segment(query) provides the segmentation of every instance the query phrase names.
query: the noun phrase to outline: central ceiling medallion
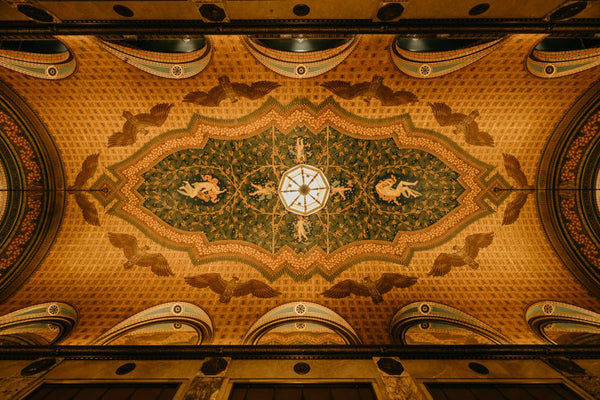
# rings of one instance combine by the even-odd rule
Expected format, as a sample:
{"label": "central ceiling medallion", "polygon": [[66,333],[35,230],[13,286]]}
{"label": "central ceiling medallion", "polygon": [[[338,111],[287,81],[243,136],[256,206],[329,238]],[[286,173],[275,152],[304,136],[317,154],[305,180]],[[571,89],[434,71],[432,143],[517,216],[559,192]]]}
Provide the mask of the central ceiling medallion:
{"label": "central ceiling medallion", "polygon": [[478,161],[444,136],[414,128],[407,114],[383,120],[367,120],[352,115],[330,99],[318,106],[299,99],[285,107],[271,99],[246,119],[216,120],[195,114],[187,129],[164,133],[121,162],[108,168],[109,172],[92,185],[94,196],[114,214],[134,223],[156,241],[173,248],[186,250],[195,264],[230,259],[246,263],[273,280],[285,272],[296,278],[307,279],[317,273],[330,280],[359,261],[382,260],[407,263],[415,250],[447,240],[473,221],[494,211],[509,192],[493,190],[509,186],[491,166]]}
{"label": "central ceiling medallion", "polygon": [[320,169],[306,164],[300,164],[288,170],[283,174],[279,184],[278,195],[286,210],[295,214],[303,216],[307,216],[315,213],[325,207],[330,193],[330,187],[326,177]]}

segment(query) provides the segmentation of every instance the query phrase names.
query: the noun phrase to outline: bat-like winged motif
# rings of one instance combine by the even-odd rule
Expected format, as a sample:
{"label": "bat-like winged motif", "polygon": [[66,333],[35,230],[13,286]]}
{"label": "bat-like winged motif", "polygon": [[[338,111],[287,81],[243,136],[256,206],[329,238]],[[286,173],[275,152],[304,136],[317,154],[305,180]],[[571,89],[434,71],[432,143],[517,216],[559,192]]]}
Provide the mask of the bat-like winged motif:
{"label": "bat-like winged motif", "polygon": [[527,200],[529,195],[535,187],[531,185],[530,186],[518,160],[513,155],[507,154],[503,154],[505,168],[509,177],[516,182],[518,191],[513,200],[509,202],[504,212],[502,225],[510,225],[517,221],[521,211]]}
{"label": "bat-like winged motif", "polygon": [[255,279],[253,279],[243,282],[235,276],[229,281],[224,280],[219,273],[207,273],[199,275],[185,278],[186,283],[191,286],[198,288],[204,288],[209,287],[211,290],[220,295],[219,301],[223,303],[229,303],[232,297],[240,297],[250,294],[256,297],[263,298],[267,298],[276,297],[282,293],[274,289],[265,283]]}
{"label": "bat-like winged motif", "polygon": [[69,187],[68,190],[78,189],[82,189],[85,185],[94,175],[97,170],[99,162],[99,158],[100,154],[92,154],[85,159],[82,164],[81,169],[76,178],[74,184]]}
{"label": "bat-like winged motif", "polygon": [[203,106],[216,107],[224,100],[229,98],[233,104],[243,97],[254,100],[264,97],[273,90],[281,86],[278,82],[262,81],[255,82],[250,85],[241,83],[231,82],[227,76],[222,76],[218,78],[219,84],[211,89],[207,92],[201,91],[194,91],[189,93],[184,97],[183,101],[192,103]]}
{"label": "bat-like winged motif", "polygon": [[362,283],[349,279],[341,281],[325,291],[321,295],[331,298],[341,298],[346,297],[352,294],[365,297],[371,297],[372,301],[376,304],[380,303],[384,301],[383,295],[395,288],[406,288],[412,286],[417,282],[418,278],[395,273],[384,273],[378,280],[374,281],[368,276],[364,277]]}
{"label": "bat-like winged motif", "polygon": [[477,146],[494,146],[494,141],[491,135],[486,132],[480,131],[477,122],[474,120],[480,115],[478,111],[474,110],[470,114],[454,113],[450,107],[446,104],[437,102],[438,103],[428,103],[428,105],[431,109],[437,122],[441,126],[454,126],[454,134],[463,134],[465,139],[466,143]]}
{"label": "bat-like winged motif", "polygon": [[466,265],[474,269],[479,268],[479,264],[475,259],[478,255],[480,249],[487,247],[493,242],[494,232],[486,233],[473,234],[466,237],[464,246],[460,247],[457,245],[453,246],[454,253],[441,253],[435,260],[429,275],[436,276],[443,276],[449,273],[453,267],[460,267]]}
{"label": "bat-like winged motif", "polygon": [[115,147],[128,146],[133,144],[136,142],[138,133],[147,134],[146,128],[151,127],[159,127],[163,125],[168,117],[170,111],[174,104],[160,103],[152,107],[149,113],[142,113],[135,115],[128,111],[124,111],[122,115],[126,120],[124,124],[121,132],[117,132],[110,136],[108,140],[108,147]]}
{"label": "bat-like winged motif", "polygon": [[99,159],[99,154],[92,154],[83,161],[81,169],[76,178],[74,184],[68,187],[68,189],[75,199],[76,203],[82,211],[82,215],[85,221],[91,225],[100,226],[99,215],[96,207],[89,199],[86,193],[82,189],[86,184],[94,175],[98,167]]}
{"label": "bat-like winged motif", "polygon": [[123,265],[125,269],[129,269],[136,265],[143,267],[149,267],[153,273],[159,276],[172,276],[174,275],[169,266],[168,262],[162,254],[156,253],[150,253],[146,251],[150,248],[147,246],[139,246],[135,237],[128,234],[108,233],[109,239],[112,245],[122,250],[127,260]]}
{"label": "bat-like winged motif", "polygon": [[363,82],[355,84],[344,81],[330,81],[322,83],[321,85],[343,99],[350,100],[360,96],[368,104],[373,97],[380,101],[382,106],[397,106],[417,102],[418,98],[414,93],[406,91],[395,91],[389,87],[383,84],[383,76],[375,75],[370,82]]}

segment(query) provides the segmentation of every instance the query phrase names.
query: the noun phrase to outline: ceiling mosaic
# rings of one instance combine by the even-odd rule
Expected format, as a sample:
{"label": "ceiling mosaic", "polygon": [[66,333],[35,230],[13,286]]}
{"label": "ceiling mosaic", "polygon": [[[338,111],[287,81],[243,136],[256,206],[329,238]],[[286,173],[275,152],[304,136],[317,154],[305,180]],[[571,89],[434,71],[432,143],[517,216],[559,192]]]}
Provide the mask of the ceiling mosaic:
{"label": "ceiling mosaic", "polygon": [[[489,204],[499,204],[507,195],[497,190],[509,188],[507,182],[489,166],[471,157],[452,142],[435,133],[414,128],[408,115],[376,120],[362,120],[344,110],[333,99],[316,106],[301,98],[286,106],[270,100],[249,116],[238,120],[212,120],[195,113],[186,129],[168,132],[158,136],[123,162],[114,165],[92,185],[93,194],[109,211],[138,226],[160,243],[188,251],[193,262],[200,263],[213,259],[234,257],[257,268],[271,281],[283,272],[305,279],[316,273],[331,279],[360,260],[373,259],[389,259],[408,262],[414,249],[446,240],[474,220],[495,211]],[[304,163],[322,170],[331,187],[330,198],[321,211],[305,216],[286,210],[278,194],[287,188],[280,185],[284,172]]]}
{"label": "ceiling mosaic", "polygon": [[64,194],[54,189],[58,187],[62,190],[63,175],[62,166],[54,143],[40,122],[26,105],[8,88],[0,82],[0,182],[3,186],[0,192],[0,299],[6,299],[34,271],[45,255],[54,240],[62,215],[64,204]]}
{"label": "ceiling mosaic", "polygon": [[[163,79],[117,59],[90,37],[60,37],[78,61],[78,70],[65,80],[39,80],[8,69],[0,69],[0,78],[29,104],[53,137],[67,177],[47,192],[66,197],[64,214],[59,209],[52,214],[62,218],[60,230],[44,260],[22,287],[0,304],[0,316],[42,302],[72,303],[79,315],[77,325],[61,344],[121,343],[391,343],[390,322],[401,308],[413,303],[441,304],[469,317],[473,325],[444,320],[421,321],[431,328],[412,325],[407,329],[407,343],[472,341],[542,343],[522,315],[530,305],[561,293],[561,300],[594,312],[600,305],[564,265],[547,238],[538,212],[539,195],[532,190],[542,186],[538,169],[543,148],[562,117],[598,77],[594,68],[554,79],[539,79],[527,71],[524,61],[543,36],[512,35],[485,48],[485,56],[434,80],[407,76],[389,59],[389,49],[397,41],[391,35],[357,37],[341,46],[344,55],[321,74],[300,78],[276,72],[248,49],[247,39],[233,36],[208,36],[209,60],[200,73],[188,79]],[[325,321],[299,318],[289,306],[290,319],[263,324],[282,305],[312,304],[333,319]],[[173,314],[172,304],[196,306],[203,312],[201,321]],[[495,333],[487,337],[472,335],[473,326]],[[161,304],[161,321],[146,312]],[[321,172],[292,175],[293,167]],[[6,213],[10,213],[13,193],[6,192]],[[286,206],[281,199],[296,193]],[[9,180],[12,169],[2,164]],[[289,170],[294,182],[284,179]],[[312,200],[320,205],[309,211]]]}
{"label": "ceiling mosaic", "polygon": [[549,140],[541,160],[541,166],[548,174],[539,173],[540,187],[550,189],[537,192],[538,201],[543,223],[549,238],[565,265],[586,284],[589,290],[600,294],[600,214],[598,206],[598,183],[600,167],[600,97],[597,83],[579,99],[576,106],[567,113]]}

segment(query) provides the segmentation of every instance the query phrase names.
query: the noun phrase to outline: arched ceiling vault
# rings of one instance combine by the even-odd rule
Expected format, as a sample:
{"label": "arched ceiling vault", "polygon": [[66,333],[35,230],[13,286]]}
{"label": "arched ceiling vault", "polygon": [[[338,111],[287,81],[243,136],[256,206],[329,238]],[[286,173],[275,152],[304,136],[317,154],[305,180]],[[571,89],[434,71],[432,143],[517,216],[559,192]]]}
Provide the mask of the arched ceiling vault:
{"label": "arched ceiling vault", "polygon": [[[506,171],[519,165],[529,186],[537,183],[542,150],[562,117],[598,78],[597,68],[554,79],[538,79],[525,70],[525,59],[543,35],[511,35],[486,56],[448,75],[432,79],[412,78],[401,73],[388,57],[393,35],[362,36],[354,49],[338,66],[313,79],[293,79],[275,73],[255,59],[239,36],[209,36],[213,58],[201,73],[189,79],[166,79],[143,72],[104,51],[92,37],[60,37],[77,58],[78,72],[61,81],[40,80],[1,68],[0,79],[22,97],[51,134],[65,169],[65,185],[83,190],[87,203],[69,193],[61,228],[48,255],[22,287],[0,305],[0,315],[44,301],[65,302],[78,308],[79,324],[62,344],[89,344],[122,320],[158,304],[184,300],[205,310],[214,326],[213,344],[237,344],[258,318],[281,304],[303,301],[318,304],[334,311],[350,325],[365,344],[390,343],[389,324],[394,314],[405,305],[424,300],[448,305],[472,316],[514,343],[542,343],[529,329],[523,313],[530,304],[561,294],[561,301],[597,312],[600,303],[563,264],[545,234],[533,195],[515,206],[516,194],[505,189],[524,186]],[[333,191],[325,208],[307,217],[283,212],[274,193],[280,175],[295,164],[312,164],[323,171]],[[463,267],[445,268],[450,257],[463,257],[468,245],[480,249]],[[463,117],[454,127],[439,124],[447,106]],[[341,297],[350,279],[362,296]],[[115,134],[129,130],[138,132],[132,144]],[[483,134],[465,135],[465,128],[475,122]],[[355,96],[342,89],[360,83]],[[89,179],[76,179],[82,169],[89,171]],[[396,94],[381,95],[383,85]],[[232,96],[234,86],[247,95]],[[153,109],[154,117],[139,116]]]}

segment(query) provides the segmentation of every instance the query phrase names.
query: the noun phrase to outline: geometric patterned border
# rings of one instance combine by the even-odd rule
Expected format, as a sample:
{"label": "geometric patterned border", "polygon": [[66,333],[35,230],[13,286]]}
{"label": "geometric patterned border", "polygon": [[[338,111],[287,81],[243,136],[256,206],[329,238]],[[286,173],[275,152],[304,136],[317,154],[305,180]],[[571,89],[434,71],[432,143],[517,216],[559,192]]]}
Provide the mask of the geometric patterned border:
{"label": "geometric patterned border", "polygon": [[600,216],[598,204],[596,199],[597,179],[600,168],[600,83],[596,83],[580,98],[561,120],[548,141],[541,158],[537,180],[540,188],[547,189],[537,192],[538,211],[544,228],[550,242],[565,265],[590,291],[600,296]]}
{"label": "geometric patterned border", "polygon": [[359,41],[359,36],[353,36],[351,40],[342,45],[331,49],[302,53],[298,53],[275,50],[262,46],[256,43],[248,37],[243,37],[242,41],[248,50],[258,61],[271,70],[283,76],[300,79],[310,78],[318,76],[331,70],[341,63],[356,47]]}
{"label": "geometric patterned border", "polygon": [[0,301],[4,301],[34,272],[49,250],[58,232],[65,205],[65,180],[63,167],[57,148],[48,132],[30,108],[6,85],[0,82],[0,160],[4,165],[8,188],[15,191],[4,192],[7,200],[5,214],[0,223]]}
{"label": "geometric patterned border", "polygon": [[454,72],[471,64],[486,56],[495,50],[501,45],[503,38],[476,44],[469,47],[446,51],[437,51],[417,52],[405,50],[398,45],[396,38],[394,38],[390,46],[390,53],[392,61],[400,71],[412,77],[419,78],[433,78],[445,75]]}
{"label": "geometric patterned border", "polygon": [[205,46],[197,50],[183,53],[169,53],[154,51],[144,50],[122,45],[117,42],[113,42],[106,40],[98,39],[97,42],[99,46],[118,58],[135,67],[150,74],[169,79],[183,79],[192,77],[203,71],[210,62],[213,51],[212,45],[208,38],[205,38]]}
{"label": "geometric patterned border", "polygon": [[[0,317],[0,335],[8,335],[9,333],[17,338],[22,337],[21,343],[29,343],[35,345],[51,345],[59,342],[69,335],[78,320],[78,316],[77,311],[70,305],[65,303],[51,302],[34,305],[18,310]],[[53,337],[49,343],[38,343],[32,340],[31,335],[35,333],[41,333],[45,331],[50,332]],[[51,331],[58,329],[58,332]]]}
{"label": "geometric patterned border", "polygon": [[424,301],[409,304],[400,309],[394,316],[391,322],[390,334],[394,343],[399,344],[406,344],[405,335],[408,329],[416,325],[422,325],[427,328],[437,323],[441,323],[467,330],[475,334],[483,337],[495,344],[506,344],[511,343],[510,340],[493,328],[474,317],[455,308],[437,302]]}
{"label": "geometric patterned border", "polygon": [[[341,106],[330,98],[319,105],[315,105],[300,97],[285,107],[272,98],[256,111],[245,117],[234,120],[223,120],[194,115],[187,128],[162,134],[156,137],[127,159],[108,168],[112,177],[104,174],[92,187],[108,189],[108,194],[93,192],[103,204],[114,202],[109,211],[135,225],[144,233],[163,246],[187,251],[192,261],[197,264],[216,260],[231,259],[247,263],[262,272],[268,279],[273,280],[285,272],[295,278],[308,279],[317,272],[329,280],[356,263],[365,260],[384,260],[401,263],[407,263],[416,249],[430,248],[450,239],[472,222],[495,211],[494,207],[507,197],[494,192],[495,188],[509,186],[498,174],[491,174],[494,168],[472,157],[449,138],[432,131],[415,129],[408,114],[375,120],[361,118],[345,111]],[[457,207],[438,222],[426,228],[413,231],[400,231],[392,241],[378,240],[355,241],[331,252],[327,252],[317,245],[301,254],[286,246],[272,253],[249,242],[234,240],[209,241],[203,232],[190,232],[174,229],[146,209],[137,190],[143,181],[142,174],[168,155],[183,149],[204,148],[210,139],[237,140],[254,136],[268,129],[277,129],[285,135],[294,127],[304,125],[313,132],[322,132],[328,125],[348,136],[366,140],[393,139],[399,148],[414,148],[434,155],[459,174],[458,180],[465,190]]]}
{"label": "geometric patterned border", "polygon": [[335,312],[321,305],[309,302],[292,302],[277,307],[271,310],[258,319],[250,328],[242,340],[242,344],[248,345],[253,344],[257,344],[261,338],[271,330],[279,326],[296,322],[313,323],[329,328],[341,336],[348,345],[358,345],[362,343],[357,334],[344,318]]}
{"label": "geometric patterned border", "polygon": [[199,340],[196,344],[209,343],[212,341],[214,330],[211,319],[205,311],[199,307],[193,304],[185,302],[171,302],[161,304],[142,311],[117,324],[99,337],[94,342],[95,345],[108,345],[119,338],[136,330],[142,329],[149,326],[159,324],[184,324],[191,327],[197,331]]}
{"label": "geometric patterned border", "polygon": [[597,336],[600,331],[600,314],[570,304],[553,301],[543,301],[532,304],[527,310],[525,315],[527,322],[534,333],[539,337],[545,341],[552,344],[571,344],[569,343],[557,343],[547,335],[545,328],[551,327],[560,329],[565,332],[571,331],[575,332],[580,331],[586,331],[585,326]]}
{"label": "geometric patterned border", "polygon": [[526,63],[527,70],[536,77],[543,78],[557,78],[577,73],[600,65],[600,48],[589,48],[580,50],[558,51],[544,51],[535,49],[540,44],[537,43],[527,58]]}
{"label": "geometric patterned border", "polygon": [[37,78],[51,80],[57,80],[66,78],[72,75],[77,70],[77,63],[75,57],[62,41],[61,44],[66,50],[61,52],[48,54],[4,49],[0,49],[0,66]]}

